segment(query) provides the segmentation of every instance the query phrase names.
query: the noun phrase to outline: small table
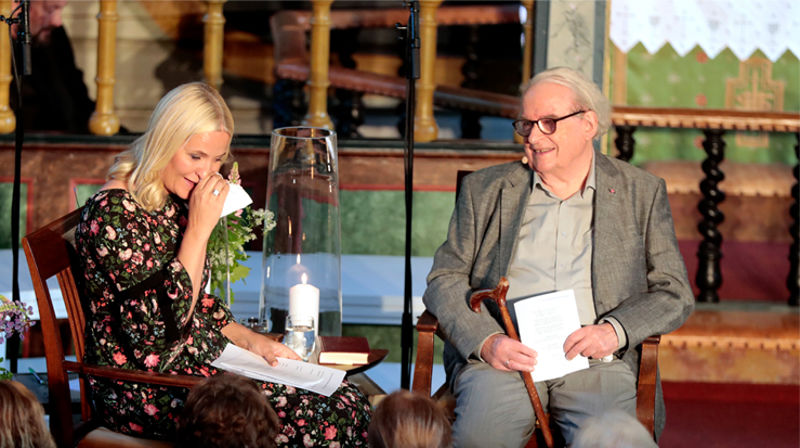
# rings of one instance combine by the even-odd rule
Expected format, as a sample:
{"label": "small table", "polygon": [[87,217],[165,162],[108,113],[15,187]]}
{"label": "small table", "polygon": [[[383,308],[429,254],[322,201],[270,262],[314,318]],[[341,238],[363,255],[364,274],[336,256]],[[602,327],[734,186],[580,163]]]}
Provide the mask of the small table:
{"label": "small table", "polygon": [[377,365],[385,359],[388,354],[388,349],[373,349],[371,348],[368,356],[368,360],[366,364],[353,365],[343,364],[319,364],[324,366],[346,371],[346,376],[348,376],[363,372]]}
{"label": "small table", "polygon": [[367,364],[356,365],[334,364],[320,364],[324,366],[346,371],[346,376],[347,380],[358,388],[367,398],[373,408],[386,396],[386,392],[376,383],[363,372],[377,365],[385,359],[388,353],[387,349],[371,349],[368,358]]}

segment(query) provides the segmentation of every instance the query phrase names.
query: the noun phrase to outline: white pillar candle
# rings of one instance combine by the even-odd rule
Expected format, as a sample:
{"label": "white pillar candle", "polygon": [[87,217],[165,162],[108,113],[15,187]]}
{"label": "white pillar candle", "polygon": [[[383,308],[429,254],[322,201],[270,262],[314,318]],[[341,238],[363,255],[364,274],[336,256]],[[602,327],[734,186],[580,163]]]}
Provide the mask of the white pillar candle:
{"label": "white pillar candle", "polygon": [[289,315],[294,316],[310,316],[314,318],[315,331],[318,331],[319,321],[319,289],[310,284],[307,284],[308,278],[304,272],[301,277],[302,283],[290,287],[289,292]]}

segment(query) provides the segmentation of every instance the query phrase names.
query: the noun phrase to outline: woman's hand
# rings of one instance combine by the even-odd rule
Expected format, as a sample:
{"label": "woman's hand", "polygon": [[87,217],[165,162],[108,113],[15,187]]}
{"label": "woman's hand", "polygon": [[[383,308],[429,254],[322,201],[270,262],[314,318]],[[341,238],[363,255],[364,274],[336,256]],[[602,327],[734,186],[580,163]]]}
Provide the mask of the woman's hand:
{"label": "woman's hand", "polygon": [[235,322],[231,322],[222,329],[222,333],[236,345],[257,354],[261,356],[272,366],[277,366],[277,357],[299,360],[301,359],[294,351],[277,341],[269,337],[254,332],[240,324]]}
{"label": "woman's hand", "polygon": [[215,172],[202,178],[193,189],[189,198],[189,210],[187,230],[191,229],[197,232],[207,240],[220,218],[225,199],[230,189],[229,183],[219,173]]}
{"label": "woman's hand", "polygon": [[273,339],[264,335],[250,331],[251,335],[249,343],[248,350],[261,356],[272,366],[277,366],[277,357],[299,360],[301,359],[292,349]]}
{"label": "woman's hand", "polygon": [[193,189],[189,198],[189,210],[187,226],[178,253],[178,258],[186,270],[191,280],[193,292],[193,299],[190,310],[190,316],[200,292],[199,286],[202,282],[202,273],[204,266],[208,240],[220,217],[225,198],[230,188],[228,183],[219,173],[215,172],[202,178]]}

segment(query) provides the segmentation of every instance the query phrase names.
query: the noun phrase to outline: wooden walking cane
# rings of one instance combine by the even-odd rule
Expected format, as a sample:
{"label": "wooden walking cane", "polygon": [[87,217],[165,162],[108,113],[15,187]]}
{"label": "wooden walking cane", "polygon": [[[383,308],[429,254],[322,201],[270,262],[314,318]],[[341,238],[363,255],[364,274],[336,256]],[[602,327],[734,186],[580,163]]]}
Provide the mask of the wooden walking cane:
{"label": "wooden walking cane", "polygon": [[[480,290],[473,293],[470,298],[470,307],[475,313],[480,313],[480,305],[484,299],[490,299],[496,302],[500,309],[504,325],[508,336],[515,340],[521,341],[512,322],[506,303],[506,296],[509,286],[508,280],[502,276],[497,286],[492,290]],[[544,411],[537,391],[534,384],[531,373],[526,371],[520,371],[535,412],[535,416],[539,420],[543,437],[548,448],[553,448],[553,438],[550,429],[549,422],[549,418]]]}

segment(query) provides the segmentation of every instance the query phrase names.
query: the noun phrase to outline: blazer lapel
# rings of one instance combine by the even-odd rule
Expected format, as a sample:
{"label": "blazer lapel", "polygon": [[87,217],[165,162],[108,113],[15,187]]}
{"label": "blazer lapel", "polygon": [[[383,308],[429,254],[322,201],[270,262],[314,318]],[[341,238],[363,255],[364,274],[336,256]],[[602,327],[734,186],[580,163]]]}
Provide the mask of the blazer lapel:
{"label": "blazer lapel", "polygon": [[506,177],[506,182],[501,189],[500,216],[500,249],[499,258],[501,262],[499,276],[506,275],[525,209],[530,192],[531,170],[521,165]]}
{"label": "blazer lapel", "polygon": [[593,291],[598,314],[603,314],[606,310],[600,301],[609,296],[610,288],[609,279],[613,278],[614,261],[609,257],[622,242],[619,230],[622,223],[620,218],[624,216],[623,210],[626,186],[622,184],[617,175],[618,171],[602,154],[596,152],[596,185],[593,227],[592,276]]}

